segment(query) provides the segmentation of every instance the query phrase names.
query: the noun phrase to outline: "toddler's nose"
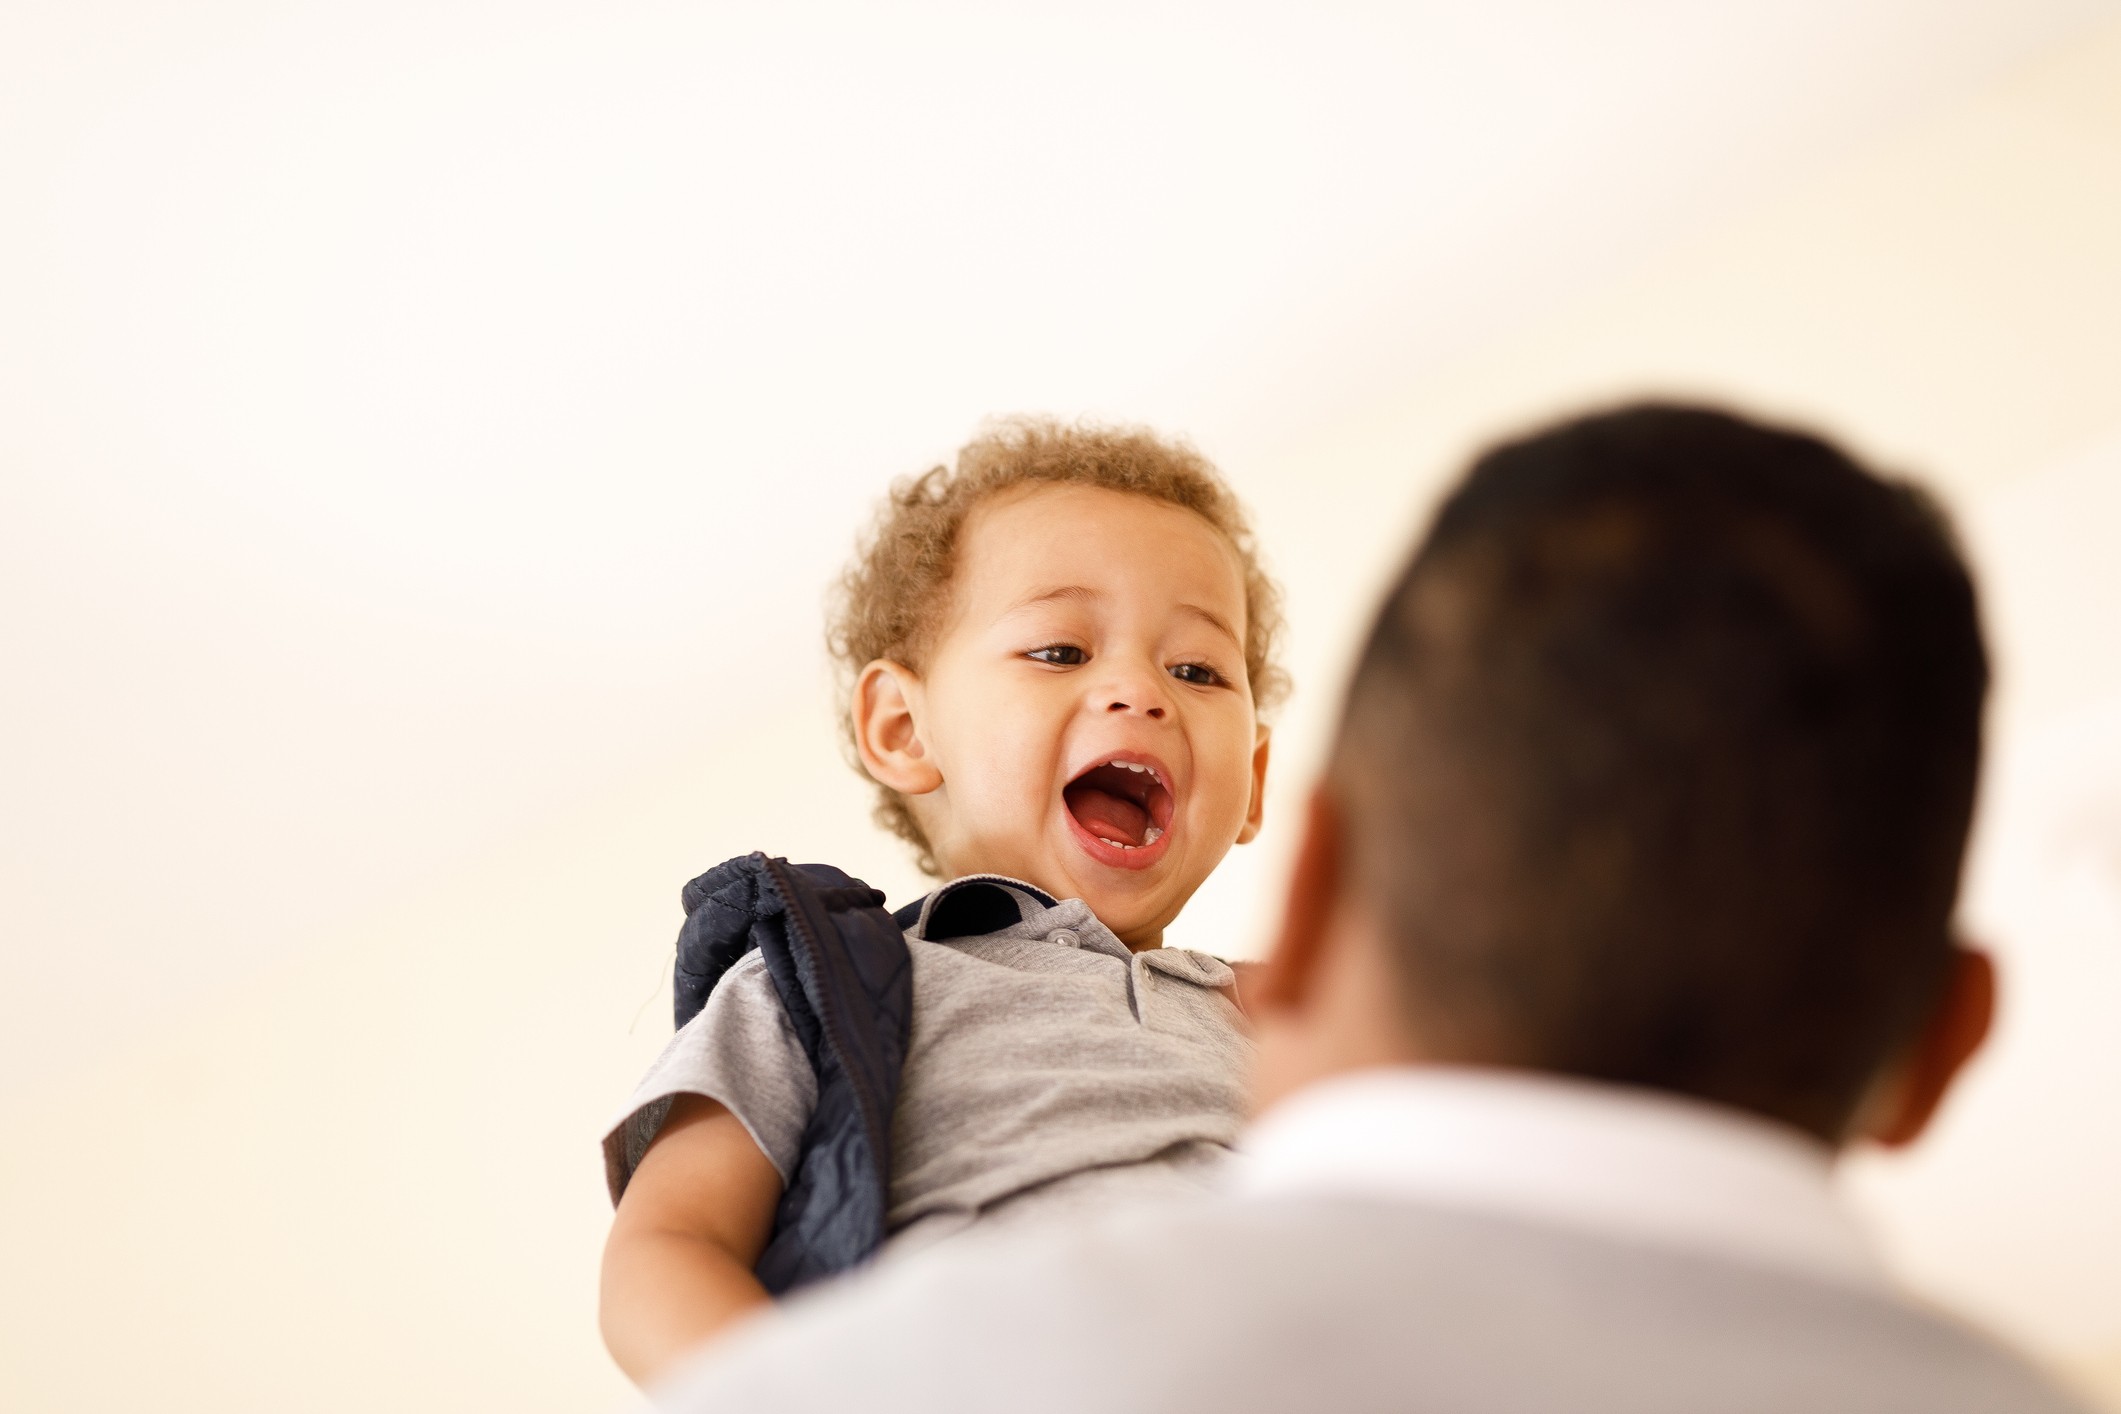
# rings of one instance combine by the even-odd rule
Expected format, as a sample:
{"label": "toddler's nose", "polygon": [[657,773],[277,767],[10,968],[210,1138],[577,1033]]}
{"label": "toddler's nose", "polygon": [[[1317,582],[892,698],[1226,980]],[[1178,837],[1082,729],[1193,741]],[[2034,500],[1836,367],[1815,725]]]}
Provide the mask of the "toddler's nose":
{"label": "toddler's nose", "polygon": [[1113,654],[1102,660],[1105,671],[1091,687],[1093,708],[1112,714],[1138,713],[1153,720],[1162,721],[1172,706],[1165,690],[1165,679],[1156,664],[1134,661],[1128,655]]}
{"label": "toddler's nose", "polygon": [[[1138,709],[1128,701],[1114,699],[1107,703],[1105,710],[1109,712],[1125,712]],[[1162,719],[1167,711],[1162,705],[1150,704],[1138,708],[1143,714],[1153,719]]]}
{"label": "toddler's nose", "polygon": [[1124,671],[1117,673],[1099,689],[1104,711],[1111,713],[1137,712],[1154,720],[1162,720],[1167,714],[1168,702],[1159,689],[1160,685],[1153,675]]}

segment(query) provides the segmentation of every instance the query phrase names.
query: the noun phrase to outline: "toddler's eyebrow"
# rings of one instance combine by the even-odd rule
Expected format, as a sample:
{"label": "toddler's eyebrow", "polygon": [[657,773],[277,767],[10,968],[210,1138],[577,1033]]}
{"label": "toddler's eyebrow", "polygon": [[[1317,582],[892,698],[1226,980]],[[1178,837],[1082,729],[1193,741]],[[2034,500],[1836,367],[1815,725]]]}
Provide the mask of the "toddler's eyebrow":
{"label": "toddler's eyebrow", "polygon": [[1035,593],[1013,604],[1006,612],[1012,614],[1050,603],[1076,600],[1094,602],[1104,598],[1096,589],[1078,585],[1060,587]]}
{"label": "toddler's eyebrow", "polygon": [[[1105,597],[1101,592],[1088,586],[1072,585],[1040,591],[1022,599],[1005,611],[1005,617],[1050,603],[1074,601],[1099,602]],[[1176,608],[1200,619],[1235,643],[1242,645],[1243,640],[1225,619],[1207,608],[1188,602],[1180,602]]]}
{"label": "toddler's eyebrow", "polygon": [[1189,603],[1182,602],[1176,606],[1182,611],[1189,613],[1199,618],[1237,644],[1242,645],[1242,639],[1222,617],[1203,607]]}

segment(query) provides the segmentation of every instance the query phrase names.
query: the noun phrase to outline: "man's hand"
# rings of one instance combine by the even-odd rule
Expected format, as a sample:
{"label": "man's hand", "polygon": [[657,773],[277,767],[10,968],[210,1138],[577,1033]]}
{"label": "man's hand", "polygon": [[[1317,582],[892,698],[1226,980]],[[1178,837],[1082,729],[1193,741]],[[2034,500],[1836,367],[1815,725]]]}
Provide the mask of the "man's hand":
{"label": "man's hand", "polygon": [[1235,980],[1230,990],[1231,999],[1241,1012],[1249,1018],[1250,1013],[1247,1004],[1247,994],[1258,985],[1267,964],[1256,961],[1236,961],[1226,963],[1232,970]]}

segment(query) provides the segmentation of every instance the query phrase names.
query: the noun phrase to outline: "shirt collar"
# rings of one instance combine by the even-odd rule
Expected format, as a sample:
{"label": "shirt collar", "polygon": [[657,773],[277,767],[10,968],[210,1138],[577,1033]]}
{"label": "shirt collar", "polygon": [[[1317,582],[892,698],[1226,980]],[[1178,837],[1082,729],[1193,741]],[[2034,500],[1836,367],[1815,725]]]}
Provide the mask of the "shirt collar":
{"label": "shirt collar", "polygon": [[977,874],[954,879],[893,915],[901,928],[920,940],[938,942],[993,933],[1018,925],[1036,913],[1056,907],[1057,901],[1046,892],[1020,880],[993,874]]}
{"label": "shirt collar", "polygon": [[1164,946],[1134,953],[1078,899],[1057,900],[1036,886],[1005,876],[985,874],[960,877],[897,911],[892,917],[910,937],[932,943],[974,938],[1011,938],[1049,941],[1105,954],[1211,990],[1234,987],[1235,975],[1226,963],[1213,955]]}
{"label": "shirt collar", "polygon": [[1312,1194],[1379,1197],[1470,1209],[1763,1264],[1860,1287],[1882,1288],[1886,1280],[1861,1231],[1832,1193],[1832,1151],[1793,1128],[1685,1097],[1537,1073],[1485,1068],[1410,1066],[1361,1072],[1314,1085],[1274,1106],[1247,1131],[1232,1181],[1239,1192],[1255,1195]]}

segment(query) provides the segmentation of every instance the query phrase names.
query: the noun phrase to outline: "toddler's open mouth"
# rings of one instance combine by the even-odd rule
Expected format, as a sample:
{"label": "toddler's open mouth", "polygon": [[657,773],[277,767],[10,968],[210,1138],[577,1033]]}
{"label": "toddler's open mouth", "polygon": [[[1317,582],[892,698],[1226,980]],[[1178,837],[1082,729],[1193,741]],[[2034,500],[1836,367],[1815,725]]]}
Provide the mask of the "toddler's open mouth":
{"label": "toddler's open mouth", "polygon": [[1132,868],[1145,867],[1164,852],[1162,848],[1174,811],[1174,799],[1165,772],[1158,763],[1123,754],[1086,769],[1064,787],[1063,798],[1079,841],[1101,862]]}

